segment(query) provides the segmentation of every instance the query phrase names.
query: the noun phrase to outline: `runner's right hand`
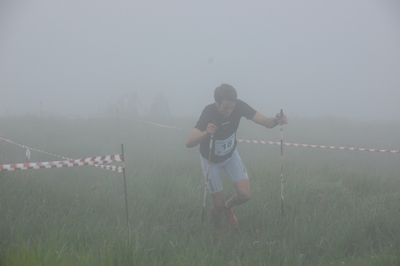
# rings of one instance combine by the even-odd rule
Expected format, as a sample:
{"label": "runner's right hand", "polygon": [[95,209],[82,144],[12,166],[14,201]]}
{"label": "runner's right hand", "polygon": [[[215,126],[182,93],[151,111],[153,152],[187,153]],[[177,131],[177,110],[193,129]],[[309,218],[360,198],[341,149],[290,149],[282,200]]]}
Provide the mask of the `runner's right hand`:
{"label": "runner's right hand", "polygon": [[215,133],[217,129],[217,126],[215,124],[211,123],[210,122],[207,126],[207,129],[206,130],[209,135],[210,133],[210,135]]}

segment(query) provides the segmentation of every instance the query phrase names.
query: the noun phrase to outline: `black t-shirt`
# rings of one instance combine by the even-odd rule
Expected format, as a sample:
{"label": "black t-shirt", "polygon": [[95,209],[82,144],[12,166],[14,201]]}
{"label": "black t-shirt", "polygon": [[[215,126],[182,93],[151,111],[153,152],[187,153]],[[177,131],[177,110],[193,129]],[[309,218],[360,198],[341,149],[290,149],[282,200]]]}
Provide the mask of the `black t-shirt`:
{"label": "black t-shirt", "polygon": [[[207,105],[204,109],[195,127],[196,128],[201,131],[206,131],[208,123],[212,123],[217,126],[217,130],[213,138],[213,146],[211,156],[211,162],[218,163],[226,160],[231,157],[237,145],[236,134],[240,121],[241,117],[245,117],[248,119],[252,119],[256,113],[256,110],[241,100],[238,100],[230,116],[226,118],[219,114],[217,107],[215,103]],[[200,143],[200,153],[204,158],[208,159],[210,140],[209,136]]]}

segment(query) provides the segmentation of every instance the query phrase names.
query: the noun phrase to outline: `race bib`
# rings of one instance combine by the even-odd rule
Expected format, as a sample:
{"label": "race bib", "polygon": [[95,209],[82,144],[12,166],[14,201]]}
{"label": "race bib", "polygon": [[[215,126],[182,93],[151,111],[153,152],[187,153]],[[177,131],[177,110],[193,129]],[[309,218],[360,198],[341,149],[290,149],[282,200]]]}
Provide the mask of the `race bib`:
{"label": "race bib", "polygon": [[235,133],[233,133],[230,137],[224,140],[215,140],[215,143],[214,154],[218,156],[223,156],[231,152],[234,147],[235,139]]}

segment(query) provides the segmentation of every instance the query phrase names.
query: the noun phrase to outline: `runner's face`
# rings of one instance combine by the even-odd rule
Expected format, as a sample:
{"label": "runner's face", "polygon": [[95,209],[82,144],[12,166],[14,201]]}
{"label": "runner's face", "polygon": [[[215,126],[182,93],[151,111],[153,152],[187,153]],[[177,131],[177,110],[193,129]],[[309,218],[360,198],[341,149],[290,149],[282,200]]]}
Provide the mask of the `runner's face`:
{"label": "runner's face", "polygon": [[236,104],[236,102],[234,101],[230,101],[224,100],[220,103],[216,103],[218,111],[223,117],[228,118],[231,114]]}

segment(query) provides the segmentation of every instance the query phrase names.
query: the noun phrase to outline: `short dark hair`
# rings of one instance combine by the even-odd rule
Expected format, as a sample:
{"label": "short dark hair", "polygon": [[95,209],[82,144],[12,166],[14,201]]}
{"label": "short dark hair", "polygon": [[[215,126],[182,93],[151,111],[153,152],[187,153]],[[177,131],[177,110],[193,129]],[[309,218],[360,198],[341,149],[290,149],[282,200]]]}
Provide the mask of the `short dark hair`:
{"label": "short dark hair", "polygon": [[228,84],[226,84],[224,83],[215,89],[214,94],[214,98],[217,103],[221,103],[224,100],[235,102],[236,102],[237,98],[237,93],[234,87]]}

